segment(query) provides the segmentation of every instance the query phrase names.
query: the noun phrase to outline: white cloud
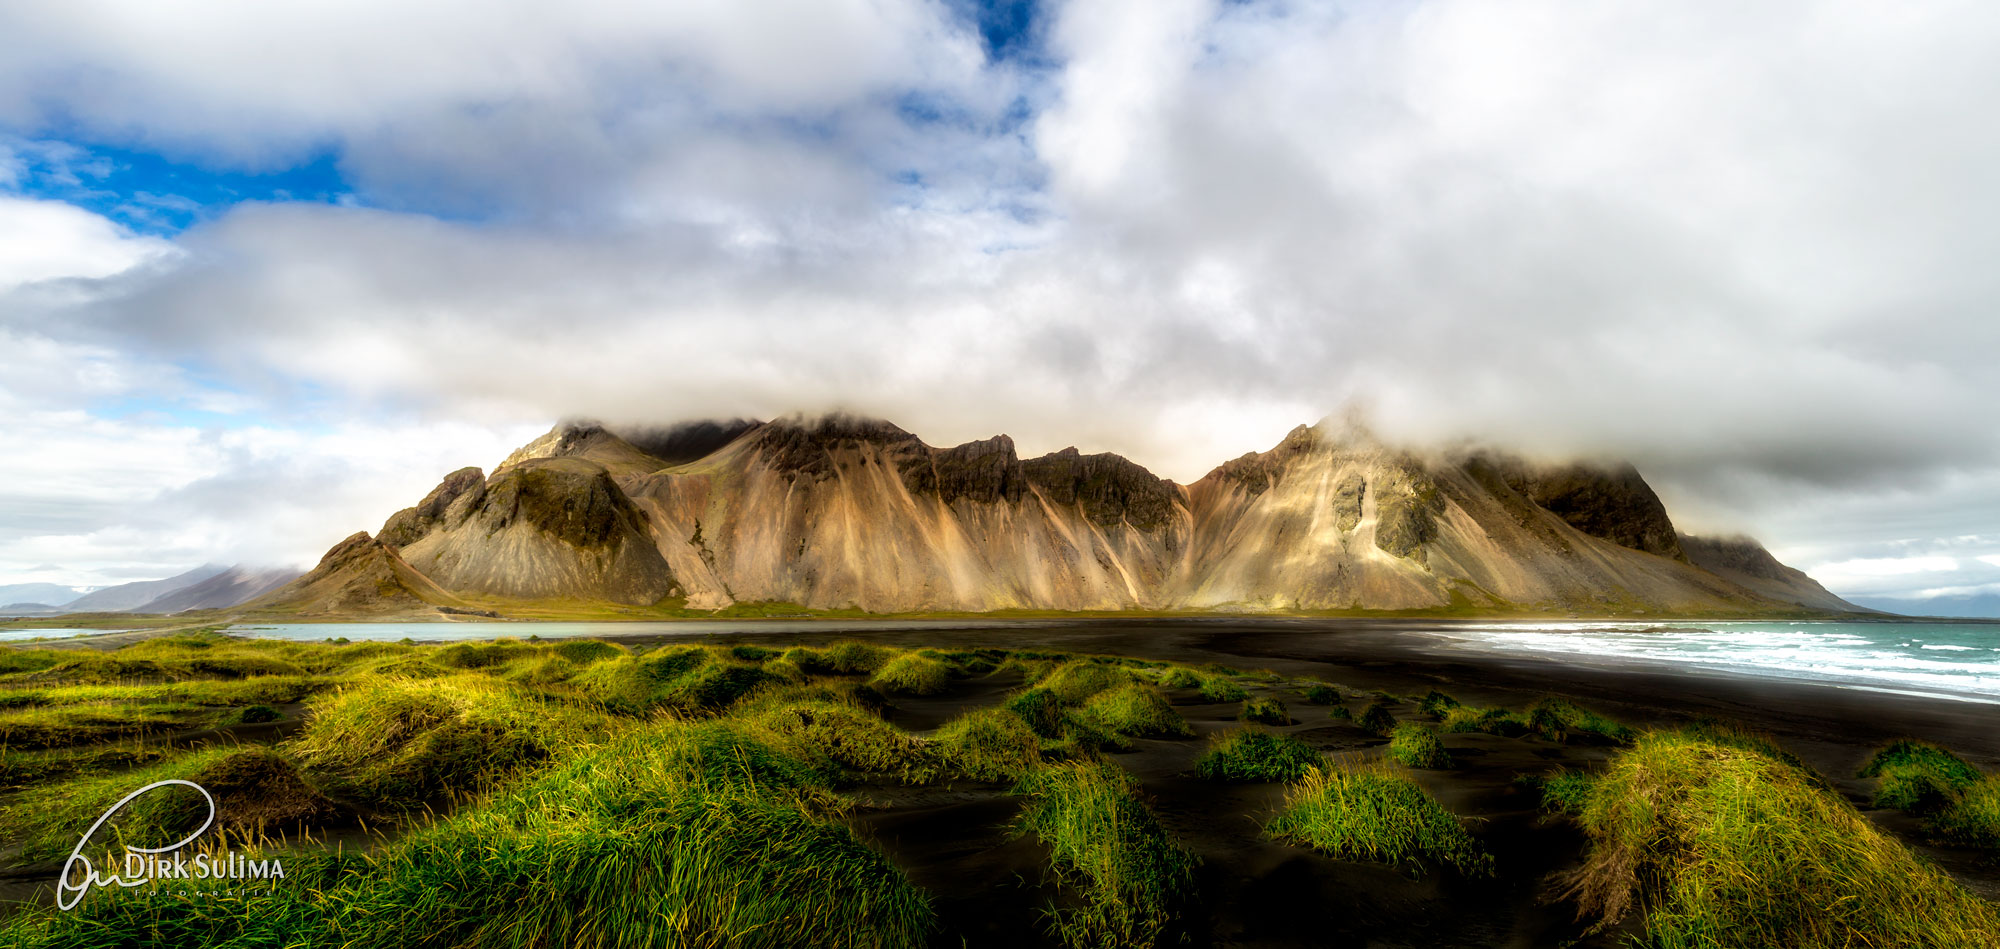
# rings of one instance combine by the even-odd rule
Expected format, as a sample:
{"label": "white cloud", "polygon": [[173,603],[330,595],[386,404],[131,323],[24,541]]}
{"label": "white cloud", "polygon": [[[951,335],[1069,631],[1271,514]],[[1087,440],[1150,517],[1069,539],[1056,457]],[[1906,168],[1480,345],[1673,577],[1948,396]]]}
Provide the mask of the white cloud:
{"label": "white cloud", "polygon": [[173,256],[171,244],[159,239],[133,235],[110,220],[63,202],[0,195],[0,295],[33,282],[73,278],[105,278],[141,265]]}
{"label": "white cloud", "polygon": [[[934,3],[856,2],[516,7],[469,3],[220,5],[40,4],[0,12],[0,121],[30,127],[54,107],[83,125],[220,160],[256,163],[332,146],[372,209],[247,205],[178,239],[179,267],[134,269],[80,299],[0,299],[0,326],[70,348],[50,360],[154,374],[136,393],[186,382],[174,366],[199,365],[227,383],[242,410],[339,425],[386,410],[405,434],[466,420],[510,431],[571,413],[649,420],[843,405],[888,416],[940,443],[1008,430],[1026,447],[1123,451],[1183,481],[1358,397],[1388,430],[1425,438],[1483,437],[1544,453],[1631,457],[1694,528],[1751,530],[1801,562],[1867,587],[1944,585],[1924,572],[1868,573],[1854,562],[1945,557],[1970,572],[1994,549],[1903,550],[1901,540],[2000,532],[2000,429],[1983,408],[1999,399],[2000,275],[1984,257],[2000,240],[2000,133],[1980,97],[2000,80],[2000,12],[1964,3],[1454,0],[1385,4],[1071,2],[1054,8],[1049,76],[982,61],[974,37]],[[106,249],[100,277],[159,250],[61,206],[38,208]],[[307,479],[215,446],[185,449],[214,484],[246,472]],[[371,475],[418,492],[444,459],[421,453]],[[329,505],[319,536],[373,524]],[[905,115],[906,95],[936,104],[935,121]],[[332,441],[299,449],[337,468]]]}
{"label": "white cloud", "polygon": [[721,109],[824,109],[891,87],[968,81],[982,59],[975,39],[949,21],[940,5],[913,0],[714,0],[660,5],[587,0],[556,5],[443,0],[418,4],[371,0],[326,0],[252,5],[204,0],[167,6],[135,0],[83,0],[72,3],[11,5],[0,17],[0,121],[35,125],[53,104],[70,120],[103,129],[138,129],[151,140],[254,160],[273,160],[299,149],[451,109],[529,101],[560,102],[583,112],[646,106],[658,90],[689,89]]}

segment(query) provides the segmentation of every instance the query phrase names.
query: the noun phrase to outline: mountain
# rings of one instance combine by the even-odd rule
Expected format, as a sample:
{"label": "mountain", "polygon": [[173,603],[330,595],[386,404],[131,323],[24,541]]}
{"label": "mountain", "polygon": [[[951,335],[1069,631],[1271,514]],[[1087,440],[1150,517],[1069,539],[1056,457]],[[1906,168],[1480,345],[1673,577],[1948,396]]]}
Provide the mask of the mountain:
{"label": "mountain", "polygon": [[1911,616],[1967,618],[2000,618],[2000,594],[1986,593],[1981,594],[1919,598],[1915,597],[1875,597],[1857,598],[1854,602],[1868,608]]}
{"label": "mountain", "polygon": [[1691,562],[1748,589],[1773,598],[1796,602],[1814,609],[1875,612],[1866,604],[1858,606],[1834,595],[1805,573],[1781,563],[1754,540],[1745,537],[1705,538],[1682,535],[1682,546]]}
{"label": "mountain", "polygon": [[51,607],[61,607],[79,598],[82,594],[74,588],[48,583],[27,583],[23,584],[0,585],[0,602],[11,606],[39,604]]}
{"label": "mountain", "polygon": [[152,601],[215,577],[228,569],[222,565],[206,564],[179,575],[161,580],[137,581],[104,588],[85,595],[65,604],[67,612],[111,612],[134,611]]}
{"label": "mountain", "polygon": [[439,606],[463,606],[467,605],[412,568],[391,548],[364,532],[353,535],[333,547],[311,571],[272,592],[243,605],[247,610],[313,616],[340,616],[358,614],[430,614]]}
{"label": "mountain", "polygon": [[[391,611],[480,603],[667,604],[708,610],[752,600],[879,612],[1163,609],[1276,611],[1427,610],[1736,614],[1855,609],[1746,539],[1715,540],[1681,535],[1639,471],[1622,464],[1538,464],[1489,448],[1422,453],[1394,445],[1355,425],[1299,426],[1274,448],[1228,461],[1189,486],[1168,481],[1117,455],[1064,451],[1022,459],[1006,435],[940,449],[885,421],[836,414],[616,431],[594,423],[563,424],[512,454],[489,476],[474,467],[453,472],[421,502],[390,517],[378,533],[344,540],[315,571],[255,603],[287,609],[350,607]],[[326,594],[368,585],[385,584],[375,597]]]}
{"label": "mountain", "polygon": [[300,570],[284,568],[254,569],[238,565],[229,568],[203,581],[167,594],[135,608],[133,612],[162,614],[201,609],[222,609],[236,606],[283,586],[301,576]]}
{"label": "mountain", "polygon": [[62,608],[42,603],[20,602],[0,605],[0,616],[15,616],[52,615],[64,612]]}

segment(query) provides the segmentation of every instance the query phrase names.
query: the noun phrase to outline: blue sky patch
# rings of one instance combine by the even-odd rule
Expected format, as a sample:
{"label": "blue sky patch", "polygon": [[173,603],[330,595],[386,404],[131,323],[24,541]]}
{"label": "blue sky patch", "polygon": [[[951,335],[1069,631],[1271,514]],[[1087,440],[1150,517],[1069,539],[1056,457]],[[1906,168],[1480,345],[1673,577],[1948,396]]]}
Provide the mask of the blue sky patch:
{"label": "blue sky patch", "polygon": [[272,172],[244,172],[173,160],[155,153],[113,146],[86,146],[60,141],[0,141],[0,154],[12,154],[16,176],[11,189],[27,196],[65,201],[109,218],[140,232],[168,237],[245,201],[347,203],[353,200],[352,188],[341,173],[336,155],[329,150],[291,167]]}

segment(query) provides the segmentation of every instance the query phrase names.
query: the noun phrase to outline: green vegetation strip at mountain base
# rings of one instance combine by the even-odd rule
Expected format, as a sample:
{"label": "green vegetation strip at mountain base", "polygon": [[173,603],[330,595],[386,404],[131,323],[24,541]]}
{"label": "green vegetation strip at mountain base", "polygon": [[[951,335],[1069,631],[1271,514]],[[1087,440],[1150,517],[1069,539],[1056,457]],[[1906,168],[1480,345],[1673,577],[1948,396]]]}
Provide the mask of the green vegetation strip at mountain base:
{"label": "green vegetation strip at mountain base", "polygon": [[1880,831],[1806,770],[1756,750],[1751,742],[1721,741],[1698,732],[1645,734],[1588,783],[1578,820],[1592,841],[1585,865],[1571,879],[1571,891],[1584,910],[1610,924],[1637,910],[1643,916],[1645,946],[1920,947],[1992,947],[2000,930],[2000,913]]}

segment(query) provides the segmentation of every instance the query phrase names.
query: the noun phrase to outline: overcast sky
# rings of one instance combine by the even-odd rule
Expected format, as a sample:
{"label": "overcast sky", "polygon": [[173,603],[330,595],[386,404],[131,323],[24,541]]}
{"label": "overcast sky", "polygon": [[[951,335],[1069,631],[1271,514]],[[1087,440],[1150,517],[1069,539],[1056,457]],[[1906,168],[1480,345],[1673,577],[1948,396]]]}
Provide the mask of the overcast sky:
{"label": "overcast sky", "polygon": [[1117,450],[1181,482],[1344,406],[1363,405],[1383,432],[1420,442],[1475,437],[1536,453],[1629,457],[1691,530],[1749,532],[1846,595],[2000,590],[2000,125],[1990,118],[2000,73],[2000,7],[1974,2],[1459,0],[1376,2],[729,0],[714,3],[26,0],[0,9],[0,581],[99,585],[170,574],[204,561],[300,564],[417,499],[451,468],[492,464],[564,415],[656,421],[842,407],[887,417],[940,445],[1007,431],[1027,450]]}

